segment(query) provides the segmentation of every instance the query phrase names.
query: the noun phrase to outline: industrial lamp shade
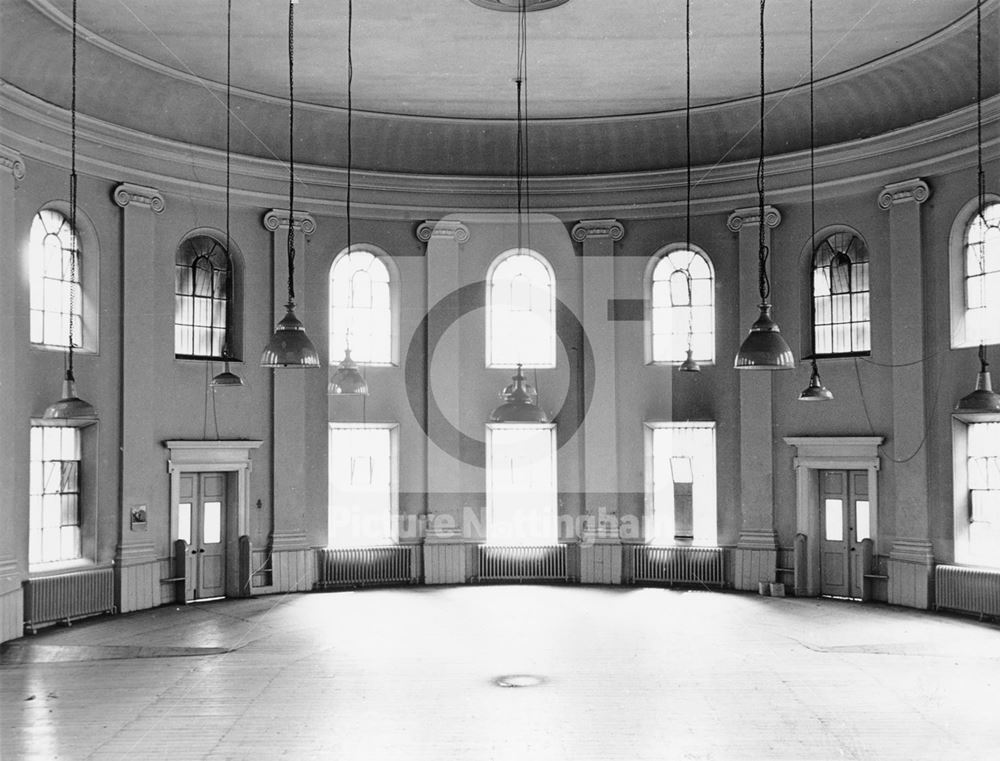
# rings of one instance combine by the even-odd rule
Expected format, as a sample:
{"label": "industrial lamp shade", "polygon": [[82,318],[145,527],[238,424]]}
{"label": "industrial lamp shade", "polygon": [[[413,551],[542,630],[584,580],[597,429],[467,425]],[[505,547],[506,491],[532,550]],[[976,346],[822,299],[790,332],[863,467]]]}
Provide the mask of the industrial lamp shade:
{"label": "industrial lamp shade", "polygon": [[760,314],[753,324],[734,361],[734,367],[738,370],[786,370],[794,368],[794,358],[790,348],[780,333],[779,327],[771,316],[771,305],[765,302],[760,304]]}
{"label": "industrial lamp shade", "polygon": [[332,395],[356,395],[367,396],[370,391],[364,378],[357,369],[357,365],[351,358],[350,349],[345,349],[345,356],[329,381],[328,393]]}
{"label": "industrial lamp shade", "polygon": [[812,360],[812,369],[809,384],[802,392],[798,398],[799,401],[831,401],[834,397],[831,391],[824,386],[820,377],[815,359]]}
{"label": "industrial lamp shade", "polygon": [[94,406],[76,396],[75,380],[72,370],[67,370],[62,385],[62,396],[58,401],[47,407],[43,414],[42,418],[46,425],[55,426],[78,426],[82,424],[86,425],[97,420],[97,415]]}
{"label": "industrial lamp shade", "polygon": [[224,371],[214,376],[210,382],[211,388],[222,388],[243,387],[245,383],[244,379],[236,373],[231,372],[228,359],[225,363]]}
{"label": "industrial lamp shade", "polygon": [[696,373],[702,371],[699,365],[693,357],[693,351],[689,347],[686,351],[686,358],[679,367],[679,372],[687,372]]}
{"label": "industrial lamp shade", "polygon": [[318,353],[305,332],[303,325],[294,312],[294,302],[289,301],[286,305],[286,314],[278,324],[262,355],[261,366],[268,368],[317,368],[321,365]]}
{"label": "industrial lamp shade", "polygon": [[985,348],[980,346],[980,357],[981,367],[977,377],[976,389],[961,399],[956,406],[955,413],[961,415],[972,415],[1000,413],[1000,395],[992,390],[991,377],[985,357]]}
{"label": "industrial lamp shade", "polygon": [[513,379],[513,383],[507,386],[501,393],[504,403],[495,408],[491,414],[489,421],[493,423],[549,423],[548,418],[544,411],[533,401],[537,396],[531,386],[527,384],[522,373],[522,366],[517,364],[517,369]]}

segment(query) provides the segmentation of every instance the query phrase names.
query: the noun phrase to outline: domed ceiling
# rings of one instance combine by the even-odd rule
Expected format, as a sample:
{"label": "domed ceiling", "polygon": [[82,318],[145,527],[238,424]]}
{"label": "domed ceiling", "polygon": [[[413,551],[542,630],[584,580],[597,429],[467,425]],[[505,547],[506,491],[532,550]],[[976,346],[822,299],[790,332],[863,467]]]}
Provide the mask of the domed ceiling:
{"label": "domed ceiling", "polygon": [[[439,174],[509,174],[512,170],[516,13],[499,13],[468,0],[354,0],[354,48],[355,166],[374,170]],[[571,0],[528,15],[528,89],[533,173],[570,175],[670,168],[683,163],[683,112],[685,91],[684,0]],[[878,134],[968,106],[975,98],[975,0],[840,0],[815,3],[817,138],[822,145]],[[129,0],[121,2],[80,2],[80,112],[165,138],[217,148],[224,133],[226,0]],[[758,1],[752,0],[692,2],[692,82],[695,161],[706,165],[755,155],[759,78]],[[279,158],[287,154],[287,4],[281,0],[239,0],[233,3],[234,150],[253,156]],[[297,158],[321,165],[343,166],[346,93],[346,1],[301,0],[295,8]],[[3,0],[1,74],[8,84],[56,105],[68,105],[70,0]],[[808,1],[768,0],[766,14],[768,151],[776,154],[808,146]],[[985,90],[996,94],[1000,80],[998,1],[984,3]]]}

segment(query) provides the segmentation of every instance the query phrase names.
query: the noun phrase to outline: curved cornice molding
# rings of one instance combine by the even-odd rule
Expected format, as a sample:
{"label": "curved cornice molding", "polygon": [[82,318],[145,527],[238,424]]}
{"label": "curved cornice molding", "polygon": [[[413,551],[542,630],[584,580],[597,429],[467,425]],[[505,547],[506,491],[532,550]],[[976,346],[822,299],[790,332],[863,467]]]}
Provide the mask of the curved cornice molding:
{"label": "curved cornice molding", "polygon": [[[868,184],[876,194],[887,184],[911,177],[965,170],[976,165],[975,135],[976,111],[975,105],[884,135],[816,149],[817,192],[821,197]],[[225,193],[225,151],[194,146],[147,134],[82,115],[78,118],[78,166],[81,173],[113,181],[124,179],[157,188],[165,195],[221,202]],[[673,170],[531,178],[532,209],[549,212],[567,221],[594,218],[640,219],[684,214],[685,170]],[[468,209],[511,211],[516,203],[511,177],[425,175],[353,170],[352,211],[360,217],[405,219],[420,222]],[[0,142],[20,153],[25,164],[35,159],[64,169],[69,163],[69,112],[8,85],[0,88]],[[694,183],[693,214],[726,214],[755,200],[756,160],[693,168]],[[232,158],[232,195],[234,203],[268,209],[287,201],[287,166],[281,161],[234,154]],[[302,203],[317,213],[343,215],[347,172],[337,167],[296,164]],[[767,159],[768,198],[775,203],[800,202],[809,189],[809,156],[807,151],[774,156]],[[984,156],[988,162],[1000,159],[1000,95],[983,102]]]}

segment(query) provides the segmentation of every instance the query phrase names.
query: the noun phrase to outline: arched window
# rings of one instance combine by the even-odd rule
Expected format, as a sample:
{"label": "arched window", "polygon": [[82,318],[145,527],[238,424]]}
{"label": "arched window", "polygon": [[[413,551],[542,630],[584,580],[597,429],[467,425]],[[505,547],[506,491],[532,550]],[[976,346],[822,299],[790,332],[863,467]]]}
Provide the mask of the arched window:
{"label": "arched window", "polygon": [[223,350],[232,358],[234,353],[233,318],[234,270],[230,256],[221,242],[208,235],[195,235],[183,240],[177,251],[175,261],[175,357],[196,359],[224,359]]}
{"label": "arched window", "polygon": [[870,318],[869,254],[865,244],[859,236],[849,231],[840,231],[827,236],[814,248],[812,265],[813,353],[818,356],[869,354],[871,345]]}
{"label": "arched window", "polygon": [[330,271],[330,343],[329,360],[332,365],[338,364],[343,357],[345,347],[349,346],[354,361],[369,364],[394,364],[394,334],[392,280],[386,257],[379,256],[367,249],[355,249],[341,254],[335,259]]}
{"label": "arched window", "polygon": [[79,348],[83,333],[82,286],[82,249],[77,231],[71,228],[69,219],[62,213],[54,209],[43,209],[36,214],[30,230],[30,341],[35,344],[64,347],[68,345],[70,314],[73,313],[73,345]]}
{"label": "arched window", "polygon": [[486,363],[488,367],[508,368],[520,364],[525,367],[550,368],[556,366],[555,282],[554,273],[546,260],[536,253],[527,249],[516,249],[505,253],[494,261],[487,276]]}
{"label": "arched window", "polygon": [[1000,203],[989,203],[984,206],[982,214],[974,213],[966,224],[963,242],[965,310],[965,332],[967,343],[1000,343]]}
{"label": "arched window", "polygon": [[647,362],[678,363],[685,361],[689,342],[695,360],[701,363],[714,362],[714,276],[710,262],[703,253],[685,247],[662,250],[652,261],[652,267],[647,276],[647,295],[650,311],[648,323]]}

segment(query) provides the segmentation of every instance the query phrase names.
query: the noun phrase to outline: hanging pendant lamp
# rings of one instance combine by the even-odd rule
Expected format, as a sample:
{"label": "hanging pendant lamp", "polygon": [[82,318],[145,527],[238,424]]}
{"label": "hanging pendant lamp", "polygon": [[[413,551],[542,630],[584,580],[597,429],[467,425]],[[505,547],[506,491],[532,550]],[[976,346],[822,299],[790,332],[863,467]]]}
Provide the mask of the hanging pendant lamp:
{"label": "hanging pendant lamp", "polygon": [[811,367],[812,367],[809,384],[806,389],[802,391],[798,398],[799,401],[831,401],[834,397],[832,392],[823,385],[818,369],[815,357],[811,358]]}
{"label": "hanging pendant lamp", "polygon": [[[686,94],[685,117],[686,152],[686,186],[685,239],[687,250],[691,248],[691,201],[692,189],[691,166],[691,47],[690,0],[686,1],[685,29],[686,47]],[[686,358],[678,368],[680,372],[695,373],[700,372],[701,368],[693,356],[693,324],[694,310],[690,272],[685,272],[688,300],[688,324]]]}
{"label": "hanging pendant lamp", "polygon": [[76,142],[77,49],[77,0],[73,0],[72,10],[71,135],[70,208],[70,232],[73,248],[70,258],[70,274],[68,332],[66,367],[62,384],[62,394],[60,399],[46,408],[41,418],[46,426],[85,426],[97,421],[97,414],[93,406],[77,396],[74,372],[75,316],[75,299],[78,259],[77,205]]}
{"label": "hanging pendant lamp", "polygon": [[224,364],[224,370],[212,378],[210,385],[213,389],[224,388],[239,388],[245,385],[243,378],[230,370],[231,359],[229,338],[233,323],[232,316],[233,289],[232,284],[233,278],[232,255],[230,230],[231,192],[231,33],[232,0],[227,0],[227,72],[226,95],[226,192],[225,207],[227,268],[226,277],[226,329],[223,340],[222,353]]}
{"label": "hanging pendant lamp", "polygon": [[959,401],[955,409],[956,415],[971,415],[994,414],[1000,413],[1000,394],[992,390],[991,375],[987,369],[989,364],[986,360],[986,352],[985,345],[980,343],[978,355],[980,362],[980,368],[975,389]]}
{"label": "hanging pendant lamp", "polygon": [[[350,252],[352,248],[351,205],[352,181],[353,116],[352,97],[353,69],[352,46],[353,20],[353,1],[348,0],[347,51],[347,166],[345,211],[347,236],[346,251]],[[348,337],[343,358],[329,381],[328,395],[346,395],[367,396],[369,392],[368,384],[359,371],[356,363],[352,360]]]}
{"label": "hanging pendant lamp", "polygon": [[522,366],[518,364],[511,383],[501,392],[501,398],[505,401],[493,410],[488,421],[492,423],[549,423],[546,413],[536,404],[537,394],[532,386],[527,383],[522,371]]}
{"label": "hanging pendant lamp", "polygon": [[286,313],[277,326],[262,355],[261,366],[271,368],[320,368],[319,355],[307,335],[302,323],[295,314],[294,273],[295,250],[294,245],[294,28],[294,7],[296,0],[290,0],[288,18],[289,105],[289,187],[287,257],[288,275]]}
{"label": "hanging pendant lamp", "polygon": [[[992,390],[991,379],[986,358],[986,349],[984,343],[980,342],[978,353],[980,365],[975,389],[959,401],[955,409],[955,414],[960,416],[965,415],[976,416],[1000,414],[1000,395]],[[979,0],[976,7],[977,55],[977,190],[978,207],[977,214],[985,224],[984,210],[986,205],[985,194],[985,173],[983,164],[982,117],[982,51],[981,0]]]}
{"label": "hanging pendant lamp", "polygon": [[758,273],[760,298],[759,314],[739,350],[734,362],[735,368],[739,370],[786,370],[794,368],[794,358],[790,348],[781,335],[778,325],[771,316],[772,307],[769,301],[770,283],[767,272],[767,260],[770,253],[765,241],[764,137],[765,119],[765,45],[764,28],[765,0],[760,1],[760,82],[759,155],[757,174],[759,248],[758,253]]}
{"label": "hanging pendant lamp", "polygon": [[359,371],[357,365],[351,358],[350,348],[346,348],[344,357],[329,382],[328,393],[335,395],[360,395],[367,396],[369,392],[368,386],[366,381]]}
{"label": "hanging pendant lamp", "polygon": [[[810,70],[809,74],[810,130],[810,198],[811,220],[811,239],[815,244],[816,236],[815,209],[815,166],[814,71],[814,41],[813,0],[809,1],[809,40]],[[819,372],[815,354],[811,358],[811,372],[809,384],[798,397],[798,401],[829,401],[834,399],[832,392],[823,385]]]}

